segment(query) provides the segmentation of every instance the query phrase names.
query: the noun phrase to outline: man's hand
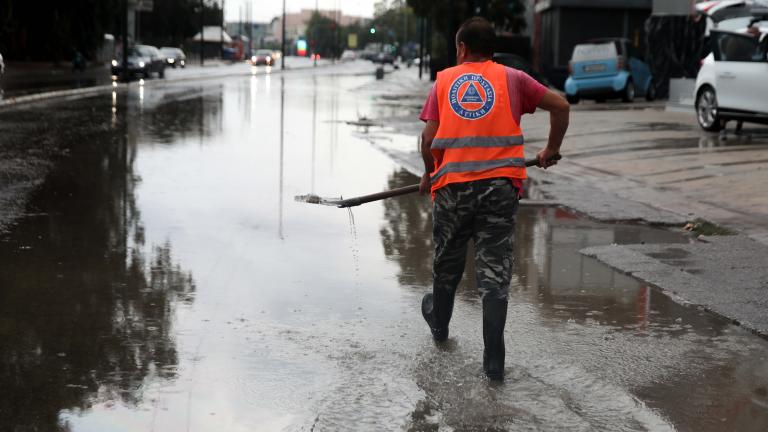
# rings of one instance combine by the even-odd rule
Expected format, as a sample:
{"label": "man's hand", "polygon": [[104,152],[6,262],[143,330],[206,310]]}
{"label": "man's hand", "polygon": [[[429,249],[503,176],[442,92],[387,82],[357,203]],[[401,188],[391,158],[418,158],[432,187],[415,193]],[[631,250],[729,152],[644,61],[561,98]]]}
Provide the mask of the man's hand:
{"label": "man's hand", "polygon": [[550,90],[542,98],[538,106],[550,112],[550,132],[547,146],[536,155],[539,161],[539,166],[544,169],[557,163],[556,161],[549,162],[549,159],[559,152],[561,145],[569,124],[569,115],[570,107],[565,98]]}
{"label": "man's hand", "polygon": [[420,194],[424,195],[430,193],[431,189],[431,179],[429,174],[425,173],[422,177],[419,186],[419,190]]}
{"label": "man's hand", "polygon": [[549,167],[557,164],[557,160],[552,160],[553,157],[558,154],[558,150],[553,150],[547,147],[538,152],[537,155],[538,162],[538,166],[545,169]]}

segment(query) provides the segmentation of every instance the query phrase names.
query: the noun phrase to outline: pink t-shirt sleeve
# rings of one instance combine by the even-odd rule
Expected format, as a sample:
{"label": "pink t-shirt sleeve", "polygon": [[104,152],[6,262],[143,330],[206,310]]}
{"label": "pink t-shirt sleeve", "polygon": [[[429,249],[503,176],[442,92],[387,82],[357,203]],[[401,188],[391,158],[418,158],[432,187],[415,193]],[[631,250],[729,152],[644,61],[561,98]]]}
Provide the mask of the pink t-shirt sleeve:
{"label": "pink t-shirt sleeve", "polygon": [[439,107],[437,98],[436,87],[433,85],[428,96],[421,113],[419,119],[425,122],[432,120],[435,121],[439,121]]}
{"label": "pink t-shirt sleeve", "polygon": [[530,114],[534,113],[541,99],[548,90],[548,88],[537,81],[524,72],[513,68],[506,67],[507,81],[510,96],[510,100],[513,117],[518,124],[520,124],[520,119],[523,114]]}

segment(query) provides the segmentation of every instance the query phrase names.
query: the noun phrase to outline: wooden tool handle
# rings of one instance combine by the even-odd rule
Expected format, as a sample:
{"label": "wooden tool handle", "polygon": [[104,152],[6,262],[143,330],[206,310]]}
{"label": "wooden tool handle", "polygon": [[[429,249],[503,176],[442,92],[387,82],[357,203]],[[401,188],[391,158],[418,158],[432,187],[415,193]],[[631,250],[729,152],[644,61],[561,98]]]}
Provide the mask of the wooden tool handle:
{"label": "wooden tool handle", "polygon": [[[338,202],[338,208],[344,208],[353,207],[370,202],[407,194],[414,193],[419,191],[419,184],[414,184],[408,186],[363,196],[343,200]],[[525,167],[539,166],[539,162],[538,159],[530,159],[525,161]],[[559,154],[555,154],[549,161],[558,161],[563,157]]]}

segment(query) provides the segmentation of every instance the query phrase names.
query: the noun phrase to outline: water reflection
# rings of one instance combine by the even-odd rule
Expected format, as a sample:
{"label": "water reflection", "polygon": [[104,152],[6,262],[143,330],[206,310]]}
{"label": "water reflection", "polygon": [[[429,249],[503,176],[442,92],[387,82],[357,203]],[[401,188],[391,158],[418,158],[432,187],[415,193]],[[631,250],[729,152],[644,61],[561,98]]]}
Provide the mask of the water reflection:
{"label": "water reflection", "polygon": [[[683,235],[643,226],[595,223],[557,208],[520,207],[516,232],[515,266],[510,295],[510,317],[508,321],[508,383],[495,390],[479,377],[476,357],[483,344],[470,336],[479,308],[473,281],[465,276],[473,274],[470,258],[458,295],[454,323],[457,335],[445,346],[426,350],[416,370],[416,382],[427,395],[412,414],[414,430],[437,429],[438,423],[461,428],[491,429],[509,424],[541,426],[540,420],[556,429],[579,429],[584,422],[599,430],[666,430],[666,421],[683,430],[762,430],[768,422],[768,369],[765,362],[765,346],[750,341],[752,337],[709,313],[681,306],[638,281],[577,252],[584,247],[598,244],[625,243],[678,243],[688,241]],[[381,229],[381,239],[387,259],[398,264],[400,285],[422,292],[430,288],[432,251],[430,201],[404,196],[384,201],[385,224]],[[401,187],[416,182],[416,178],[401,170],[390,175],[389,188]],[[461,416],[445,407],[463,407]]]}
{"label": "water reflection", "polygon": [[[0,410],[0,430],[65,430],[61,412],[78,413],[107,400],[134,407],[141,402],[146,383],[176,378],[179,359],[172,329],[176,308],[194,301],[195,278],[176,263],[171,242],[147,245],[135,194],[138,179],[134,171],[139,136],[160,128],[170,114],[162,103],[145,108],[145,117],[134,125],[126,124],[125,93],[113,114],[114,94],[107,98],[96,98],[70,107],[71,114],[89,118],[90,124],[70,128],[61,136],[63,157],[32,196],[26,216],[0,238]],[[205,113],[194,109],[200,105],[193,103],[178,112],[158,139],[171,140],[175,131],[189,130],[195,120],[213,115],[214,105]]]}

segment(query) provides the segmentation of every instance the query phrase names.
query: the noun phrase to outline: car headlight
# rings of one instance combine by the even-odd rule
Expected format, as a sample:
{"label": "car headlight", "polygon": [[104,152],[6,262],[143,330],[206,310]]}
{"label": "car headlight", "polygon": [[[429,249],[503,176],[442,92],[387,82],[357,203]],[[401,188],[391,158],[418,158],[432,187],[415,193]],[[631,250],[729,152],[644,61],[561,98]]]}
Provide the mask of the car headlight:
{"label": "car headlight", "polygon": [[111,65],[114,67],[118,66],[118,64],[117,60],[112,59],[114,60],[111,61]]}
{"label": "car headlight", "polygon": [[257,61],[257,57],[256,56],[252,56],[251,59],[252,62],[256,62]]}
{"label": "car headlight", "polygon": [[266,62],[271,62],[272,60],[273,59],[269,56],[266,57]]}
{"label": "car headlight", "polygon": [[175,59],[170,58],[166,60],[169,62],[167,63],[174,63],[175,61]]}
{"label": "car headlight", "polygon": [[145,62],[141,61],[137,64],[142,68],[145,67]]}

